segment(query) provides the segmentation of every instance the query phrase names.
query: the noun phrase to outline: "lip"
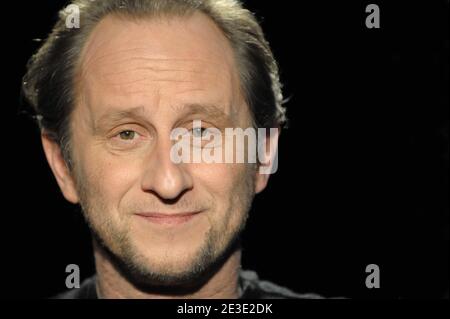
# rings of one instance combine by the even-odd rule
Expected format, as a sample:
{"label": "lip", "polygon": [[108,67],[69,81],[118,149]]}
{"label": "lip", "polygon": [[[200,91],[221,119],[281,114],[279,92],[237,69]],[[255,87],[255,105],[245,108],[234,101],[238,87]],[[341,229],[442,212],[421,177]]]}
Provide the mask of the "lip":
{"label": "lip", "polygon": [[140,213],[135,214],[135,215],[155,224],[166,225],[178,225],[183,224],[189,221],[197,216],[201,212],[191,212],[175,213],[177,214],[171,213],[148,212]]}

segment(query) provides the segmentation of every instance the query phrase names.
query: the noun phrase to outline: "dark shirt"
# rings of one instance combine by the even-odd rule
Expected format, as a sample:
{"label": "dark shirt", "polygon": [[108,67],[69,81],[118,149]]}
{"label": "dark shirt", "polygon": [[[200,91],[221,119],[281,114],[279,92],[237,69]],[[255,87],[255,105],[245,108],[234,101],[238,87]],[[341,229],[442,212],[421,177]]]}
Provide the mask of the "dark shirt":
{"label": "dark shirt", "polygon": [[[241,270],[239,276],[238,284],[239,288],[240,299],[321,299],[321,296],[314,294],[302,294],[296,293],[289,289],[275,284],[271,282],[259,279],[259,278],[256,272],[248,270]],[[54,297],[54,299],[99,299],[96,292],[95,275],[83,281],[80,288],[69,290]]]}

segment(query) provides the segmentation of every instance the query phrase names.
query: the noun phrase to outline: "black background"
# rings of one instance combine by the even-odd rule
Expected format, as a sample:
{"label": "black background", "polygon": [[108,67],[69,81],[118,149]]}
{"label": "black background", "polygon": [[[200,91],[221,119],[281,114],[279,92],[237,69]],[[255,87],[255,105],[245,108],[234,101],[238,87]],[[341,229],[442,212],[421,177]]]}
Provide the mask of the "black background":
{"label": "black background", "polygon": [[[448,295],[449,243],[448,173],[449,73],[448,1],[313,1],[254,1],[244,2],[259,17],[280,66],[289,113],[290,128],[282,133],[279,157],[279,171],[272,177],[268,188],[255,199],[244,241],[243,267],[258,270],[261,277],[301,292],[312,291],[327,296],[344,296],[354,298],[439,298]],[[48,167],[41,147],[37,128],[29,118],[19,114],[19,89],[26,62],[40,44],[32,39],[45,37],[56,20],[57,12],[67,2],[46,0],[2,2],[1,14],[3,78],[2,93],[3,100],[1,152],[2,156],[1,255],[2,298],[45,298],[65,289],[65,266],[72,263],[79,264],[83,279],[94,272],[89,235],[78,209],[64,200]],[[381,269],[381,288],[369,290],[365,285],[365,266],[376,263]],[[379,4],[381,12],[381,29],[365,28],[366,6],[370,3]]]}

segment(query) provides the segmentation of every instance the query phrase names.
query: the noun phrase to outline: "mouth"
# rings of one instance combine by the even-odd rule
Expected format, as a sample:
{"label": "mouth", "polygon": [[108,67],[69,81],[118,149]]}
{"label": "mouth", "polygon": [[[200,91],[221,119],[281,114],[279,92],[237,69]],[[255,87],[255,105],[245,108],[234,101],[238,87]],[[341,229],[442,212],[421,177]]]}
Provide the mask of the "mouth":
{"label": "mouth", "polygon": [[194,212],[172,213],[148,212],[144,212],[142,213],[136,213],[135,215],[148,221],[155,224],[166,225],[172,226],[173,225],[178,225],[183,224],[193,219],[202,212]]}

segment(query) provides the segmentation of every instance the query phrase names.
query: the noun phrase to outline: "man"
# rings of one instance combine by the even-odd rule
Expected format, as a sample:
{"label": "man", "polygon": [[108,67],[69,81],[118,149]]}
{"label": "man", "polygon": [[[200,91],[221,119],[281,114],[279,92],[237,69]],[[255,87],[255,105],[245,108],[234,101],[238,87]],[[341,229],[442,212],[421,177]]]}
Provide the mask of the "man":
{"label": "man", "polygon": [[[69,202],[80,204],[93,236],[96,275],[83,283],[81,288],[64,293],[59,298],[306,298],[315,296],[297,294],[287,289],[259,279],[255,272],[241,270],[241,249],[239,241],[253,197],[267,186],[269,174],[260,174],[261,165],[273,170],[278,134],[270,135],[264,162],[175,162],[171,153],[174,143],[172,131],[179,128],[202,134],[211,129],[222,132],[229,128],[280,128],[285,120],[276,62],[255,18],[236,1],[131,0],[77,0],[71,7],[79,10],[79,27],[69,27],[70,11],[63,11],[52,33],[29,63],[23,86],[24,95],[36,111],[46,158],[64,196]],[[219,143],[212,148],[223,150],[223,144]],[[197,132],[193,123],[202,123]]]}

